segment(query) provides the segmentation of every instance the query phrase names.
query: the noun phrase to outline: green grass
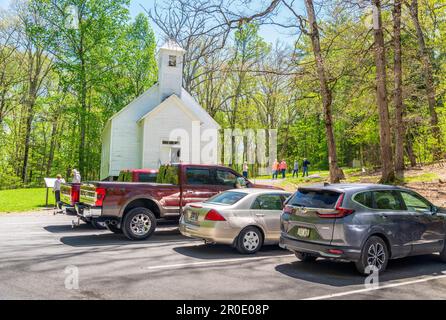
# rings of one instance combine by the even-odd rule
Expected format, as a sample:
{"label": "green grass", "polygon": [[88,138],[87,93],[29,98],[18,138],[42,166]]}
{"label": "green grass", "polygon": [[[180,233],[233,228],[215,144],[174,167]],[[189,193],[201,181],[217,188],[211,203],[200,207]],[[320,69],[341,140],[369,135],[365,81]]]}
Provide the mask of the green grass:
{"label": "green grass", "polygon": [[[39,188],[37,189],[22,189],[4,190],[0,190],[0,213],[11,212],[20,212],[33,211],[41,209],[45,207],[46,195],[46,188]],[[49,196],[49,205],[54,204],[54,196],[50,189]]]}
{"label": "green grass", "polygon": [[404,178],[404,182],[407,183],[429,182],[438,181],[440,178],[438,174],[434,173],[425,173],[420,175],[414,176],[409,176]]}

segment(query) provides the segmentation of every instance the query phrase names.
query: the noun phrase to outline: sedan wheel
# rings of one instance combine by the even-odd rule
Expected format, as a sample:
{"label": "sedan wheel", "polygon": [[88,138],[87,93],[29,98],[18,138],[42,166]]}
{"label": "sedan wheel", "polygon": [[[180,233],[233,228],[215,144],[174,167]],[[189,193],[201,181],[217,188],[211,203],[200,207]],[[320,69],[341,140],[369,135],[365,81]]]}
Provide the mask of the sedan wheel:
{"label": "sedan wheel", "polygon": [[243,254],[253,254],[260,250],[263,244],[263,237],[261,232],[258,228],[254,227],[248,227],[241,231],[238,237],[236,247],[239,252]]}

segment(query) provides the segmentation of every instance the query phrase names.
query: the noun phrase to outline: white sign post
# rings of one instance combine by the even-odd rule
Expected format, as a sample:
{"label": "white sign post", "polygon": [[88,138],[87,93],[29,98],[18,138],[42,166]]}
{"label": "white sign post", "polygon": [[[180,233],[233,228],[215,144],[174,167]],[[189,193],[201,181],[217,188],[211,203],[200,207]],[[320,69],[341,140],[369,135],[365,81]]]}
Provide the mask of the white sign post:
{"label": "white sign post", "polygon": [[[50,189],[54,188],[55,182],[58,179],[54,178],[44,178],[45,183],[47,191],[46,192],[46,207],[48,207],[49,195],[49,189],[52,188]],[[60,180],[62,181],[60,182],[65,183],[65,180],[63,179]]]}

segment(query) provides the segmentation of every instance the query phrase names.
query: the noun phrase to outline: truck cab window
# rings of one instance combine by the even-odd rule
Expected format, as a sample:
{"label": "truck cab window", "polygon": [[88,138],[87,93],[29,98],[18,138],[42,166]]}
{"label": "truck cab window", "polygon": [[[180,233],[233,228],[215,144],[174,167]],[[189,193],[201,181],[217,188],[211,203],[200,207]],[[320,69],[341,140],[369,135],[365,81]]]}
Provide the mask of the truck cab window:
{"label": "truck cab window", "polygon": [[187,184],[192,185],[213,185],[212,181],[210,171],[209,169],[193,168],[188,168],[186,171],[186,176]]}
{"label": "truck cab window", "polygon": [[238,177],[233,173],[229,171],[225,170],[216,170],[216,184],[219,185],[223,185],[231,187],[234,187],[237,181],[237,179]]}

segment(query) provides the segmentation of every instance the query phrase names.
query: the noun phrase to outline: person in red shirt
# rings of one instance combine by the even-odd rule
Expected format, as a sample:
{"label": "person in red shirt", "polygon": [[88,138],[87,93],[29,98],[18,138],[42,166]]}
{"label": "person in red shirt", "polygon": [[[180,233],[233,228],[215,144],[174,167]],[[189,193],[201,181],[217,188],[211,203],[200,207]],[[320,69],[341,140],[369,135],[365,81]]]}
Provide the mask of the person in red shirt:
{"label": "person in red shirt", "polygon": [[279,166],[279,169],[282,174],[282,178],[285,179],[286,177],[287,164],[285,160],[282,160],[282,161]]}
{"label": "person in red shirt", "polygon": [[273,164],[272,167],[272,178],[273,180],[278,178],[279,164],[277,160],[278,159],[276,159]]}

